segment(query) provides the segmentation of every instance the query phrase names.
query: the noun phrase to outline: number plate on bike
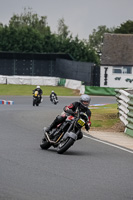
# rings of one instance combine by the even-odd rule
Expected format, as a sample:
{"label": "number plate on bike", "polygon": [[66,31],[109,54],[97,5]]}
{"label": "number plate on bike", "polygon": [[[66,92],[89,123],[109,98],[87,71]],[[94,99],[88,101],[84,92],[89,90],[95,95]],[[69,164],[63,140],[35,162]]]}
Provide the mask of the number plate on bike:
{"label": "number plate on bike", "polygon": [[85,122],[84,120],[80,119],[76,122],[81,126],[84,126]]}

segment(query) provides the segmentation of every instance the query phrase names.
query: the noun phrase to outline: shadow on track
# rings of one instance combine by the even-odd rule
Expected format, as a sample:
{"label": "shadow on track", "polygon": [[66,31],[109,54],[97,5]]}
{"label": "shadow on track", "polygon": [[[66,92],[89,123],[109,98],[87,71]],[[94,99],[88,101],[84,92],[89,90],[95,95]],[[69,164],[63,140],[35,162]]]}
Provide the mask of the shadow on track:
{"label": "shadow on track", "polygon": [[66,156],[89,156],[92,154],[89,152],[81,151],[79,150],[80,151],[74,150],[76,151],[72,150],[74,151],[71,150],[67,151],[66,152],[62,154],[58,154],[56,150],[57,149],[51,149],[45,150],[39,149],[42,151],[53,153],[55,153],[60,156],[62,155],[63,157],[63,155]]}

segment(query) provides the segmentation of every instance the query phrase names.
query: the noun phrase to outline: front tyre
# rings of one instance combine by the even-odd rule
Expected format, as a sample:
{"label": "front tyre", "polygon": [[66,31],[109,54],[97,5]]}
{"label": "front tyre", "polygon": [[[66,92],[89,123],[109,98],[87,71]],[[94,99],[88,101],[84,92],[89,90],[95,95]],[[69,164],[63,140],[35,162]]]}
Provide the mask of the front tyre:
{"label": "front tyre", "polygon": [[35,106],[35,99],[33,99],[33,106]]}
{"label": "front tyre", "polygon": [[58,154],[62,154],[68,150],[74,143],[75,140],[72,138],[67,138],[66,140],[61,142],[58,146],[57,148],[57,152]]}
{"label": "front tyre", "polygon": [[51,144],[44,138],[43,140],[42,138],[42,143],[40,145],[41,149],[47,150],[47,149],[51,147]]}

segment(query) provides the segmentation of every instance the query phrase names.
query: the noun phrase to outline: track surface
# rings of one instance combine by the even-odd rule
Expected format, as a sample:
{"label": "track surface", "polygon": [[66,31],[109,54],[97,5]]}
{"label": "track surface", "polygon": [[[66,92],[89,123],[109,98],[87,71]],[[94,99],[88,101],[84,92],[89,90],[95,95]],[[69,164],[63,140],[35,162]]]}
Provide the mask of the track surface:
{"label": "track surface", "polygon": [[[132,187],[133,181],[133,154],[121,150],[93,140],[85,137],[81,140],[76,142],[63,156],[56,153],[56,149],[52,148],[47,151],[41,150],[39,146],[43,134],[42,130],[44,126],[48,126],[57,115],[61,113],[64,106],[78,99],[78,97],[59,97],[59,104],[55,105],[51,104],[48,97],[44,97],[43,103],[38,107],[32,107],[32,97],[1,97],[1,99],[14,100],[15,105],[1,105],[0,108],[0,200],[40,200],[44,199],[49,200],[70,200],[74,199],[83,200],[133,200],[133,191]],[[92,97],[92,104],[99,103],[114,103],[115,99],[112,97]]]}

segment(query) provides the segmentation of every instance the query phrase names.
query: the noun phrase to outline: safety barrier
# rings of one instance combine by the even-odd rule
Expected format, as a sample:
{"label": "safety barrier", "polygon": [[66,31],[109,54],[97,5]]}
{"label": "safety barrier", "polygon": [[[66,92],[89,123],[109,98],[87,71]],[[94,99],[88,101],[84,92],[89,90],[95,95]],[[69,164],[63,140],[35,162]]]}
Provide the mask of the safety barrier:
{"label": "safety barrier", "polygon": [[81,94],[84,94],[84,88],[82,88],[82,82],[77,80],[65,79],[61,79],[58,77],[51,77],[41,76],[43,77],[37,76],[39,77],[35,76],[8,76],[0,75],[0,84],[11,84],[28,85],[44,85],[57,86],[57,85],[66,87],[67,88],[75,89],[79,90]]}
{"label": "safety barrier", "polygon": [[0,84],[12,84],[27,85],[50,85],[54,86],[58,85],[59,79],[60,78],[54,77],[48,77],[32,76],[6,76],[0,75]]}
{"label": "safety barrier", "polygon": [[124,89],[126,90],[120,89],[121,90],[116,89],[115,92],[116,92],[116,96],[118,104],[119,116],[120,120],[124,123],[125,127],[125,131],[124,132],[129,135],[133,137],[133,88],[132,90],[130,89]]}
{"label": "safety barrier", "polygon": [[14,103],[14,101],[7,100],[9,101],[5,100],[0,100],[0,104],[7,105],[13,105]]}

